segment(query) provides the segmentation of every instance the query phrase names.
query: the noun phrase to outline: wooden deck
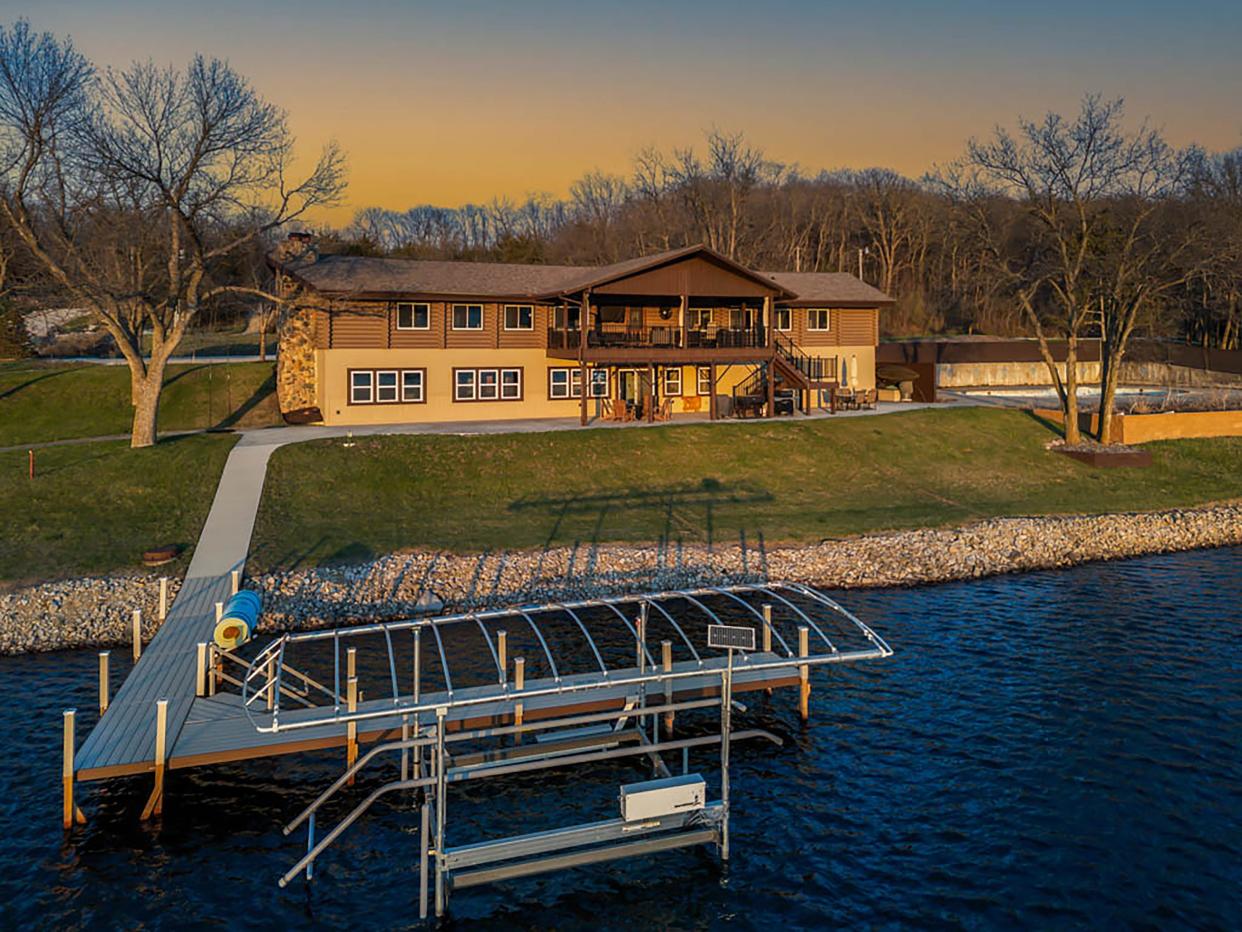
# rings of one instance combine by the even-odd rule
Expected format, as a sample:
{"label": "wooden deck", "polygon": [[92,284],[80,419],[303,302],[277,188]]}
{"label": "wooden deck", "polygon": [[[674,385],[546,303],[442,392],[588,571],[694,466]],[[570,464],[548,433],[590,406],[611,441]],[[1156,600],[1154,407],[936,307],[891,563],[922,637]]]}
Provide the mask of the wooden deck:
{"label": "wooden deck", "polygon": [[[78,756],[78,779],[85,781],[154,771],[154,698],[169,698],[169,769],[180,769],[344,746],[346,742],[346,724],[331,723],[273,733],[259,732],[255,725],[269,722],[267,711],[255,713],[254,721],[244,713],[240,696],[228,693],[199,699],[192,696],[196,645],[205,629],[186,624],[188,653],[166,649],[160,654],[145,654],[126,685],[135,679],[149,655],[155,662],[147,670],[163,670],[158,682],[170,685],[173,668],[188,687],[188,696],[178,693],[175,700],[178,715],[174,729],[174,696],[168,692],[160,694],[152,672],[144,674],[129,704],[130,710],[101,734],[105,722],[115,706],[111,707]],[[635,686],[602,686],[601,688],[523,698],[524,720],[529,721],[622,708]],[[449,730],[511,724],[515,694],[503,698],[495,685],[454,690],[448,716]],[[734,692],[795,685],[799,682],[796,664],[787,667],[750,671],[742,663],[734,666]],[[722,658],[705,659],[702,675],[677,680],[673,698],[679,701],[719,695]],[[400,736],[402,721],[400,714],[358,722],[358,740],[365,743]],[[331,708],[301,709],[281,713],[282,725],[325,716]],[[358,712],[381,711],[394,706],[391,697],[360,702]],[[450,703],[444,692],[422,695],[423,704]],[[528,692],[555,686],[553,680],[532,680],[527,683]],[[563,685],[599,680],[593,675],[563,677]],[[497,694],[495,701],[461,706],[461,700]],[[648,687],[651,704],[663,701],[662,686]],[[752,653],[753,663],[779,661],[775,654]],[[636,669],[616,669],[609,674],[618,678],[637,673]],[[679,671],[698,667],[690,661],[673,665]],[[207,601],[209,620],[214,623],[214,598]],[[93,743],[92,758],[83,757]]]}

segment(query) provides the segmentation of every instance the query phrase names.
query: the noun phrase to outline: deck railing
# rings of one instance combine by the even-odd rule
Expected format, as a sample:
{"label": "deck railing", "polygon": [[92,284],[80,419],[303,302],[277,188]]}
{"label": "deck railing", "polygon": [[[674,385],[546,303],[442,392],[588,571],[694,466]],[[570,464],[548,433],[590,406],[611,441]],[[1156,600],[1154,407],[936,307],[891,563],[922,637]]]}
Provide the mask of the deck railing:
{"label": "deck railing", "polygon": [[[761,326],[746,328],[710,327],[685,331],[675,326],[656,326],[640,328],[630,328],[624,325],[599,324],[587,332],[587,348],[633,348],[656,349],[705,348],[765,348],[768,344],[765,329]],[[573,349],[580,346],[581,331],[549,328],[547,348],[554,349]]]}

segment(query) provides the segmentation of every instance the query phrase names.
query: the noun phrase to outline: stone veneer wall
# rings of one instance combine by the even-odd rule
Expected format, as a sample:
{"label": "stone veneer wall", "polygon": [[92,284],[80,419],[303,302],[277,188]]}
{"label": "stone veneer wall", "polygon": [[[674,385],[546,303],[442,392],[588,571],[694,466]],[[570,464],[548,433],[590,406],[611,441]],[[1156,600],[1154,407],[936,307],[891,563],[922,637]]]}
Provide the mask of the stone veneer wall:
{"label": "stone veneer wall", "polygon": [[313,332],[313,312],[306,308],[297,308],[286,314],[281,323],[278,344],[276,371],[277,400],[282,413],[316,405],[316,365]]}

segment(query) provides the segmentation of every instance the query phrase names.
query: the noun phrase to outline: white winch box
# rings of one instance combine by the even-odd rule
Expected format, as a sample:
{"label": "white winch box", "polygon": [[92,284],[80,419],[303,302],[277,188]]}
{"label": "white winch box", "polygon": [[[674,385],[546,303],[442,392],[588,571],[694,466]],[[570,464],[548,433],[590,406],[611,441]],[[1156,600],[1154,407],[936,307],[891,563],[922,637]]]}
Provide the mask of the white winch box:
{"label": "white winch box", "polygon": [[619,796],[621,817],[625,821],[637,821],[702,809],[705,805],[705,780],[698,774],[686,774],[680,776],[622,785]]}

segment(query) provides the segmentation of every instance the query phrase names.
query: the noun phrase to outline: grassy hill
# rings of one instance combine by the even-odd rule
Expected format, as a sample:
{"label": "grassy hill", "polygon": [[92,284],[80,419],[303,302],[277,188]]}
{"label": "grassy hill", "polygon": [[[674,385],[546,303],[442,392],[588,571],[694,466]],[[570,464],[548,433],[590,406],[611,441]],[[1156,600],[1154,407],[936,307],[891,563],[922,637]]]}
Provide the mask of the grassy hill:
{"label": "grassy hill", "polygon": [[[0,364],[0,447],[26,443],[128,433],[132,421],[128,367],[121,365],[63,364],[23,361]],[[271,363],[234,363],[230,364],[191,364],[170,366],[166,375],[159,422],[161,430],[183,430],[213,427],[258,427],[281,422],[275,398],[274,368]]]}
{"label": "grassy hill", "polygon": [[768,543],[808,541],[875,530],[952,524],[995,515],[1146,510],[1242,497],[1242,437],[1149,444],[1156,463],[1149,469],[1095,470],[1043,449],[1056,436],[1026,413],[988,408],[920,410],[874,417],[483,436],[412,436],[323,441],[281,448],[272,458],[251,552],[252,570],[354,559],[414,546],[467,551],[593,542],[669,540],[735,542],[743,531],[753,543],[761,532]]}

